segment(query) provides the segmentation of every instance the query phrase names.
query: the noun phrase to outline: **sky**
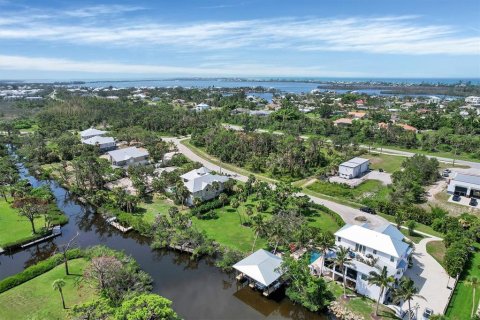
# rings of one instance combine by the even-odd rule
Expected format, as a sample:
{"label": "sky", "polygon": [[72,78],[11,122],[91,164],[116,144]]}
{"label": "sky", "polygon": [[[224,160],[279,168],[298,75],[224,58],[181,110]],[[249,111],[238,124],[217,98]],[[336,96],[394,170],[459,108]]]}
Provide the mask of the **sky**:
{"label": "sky", "polygon": [[480,0],[291,0],[232,1],[228,0],[122,1],[40,1],[0,0],[0,79],[156,79],[178,77],[277,77],[354,78],[480,78]]}

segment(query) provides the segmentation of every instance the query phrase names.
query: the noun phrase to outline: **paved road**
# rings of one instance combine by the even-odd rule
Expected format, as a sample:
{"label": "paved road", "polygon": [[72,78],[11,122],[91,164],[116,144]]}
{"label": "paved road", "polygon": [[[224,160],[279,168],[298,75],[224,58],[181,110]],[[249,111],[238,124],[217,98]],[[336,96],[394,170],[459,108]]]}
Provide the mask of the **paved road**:
{"label": "paved road", "polygon": [[[428,242],[442,239],[421,232],[417,232],[429,238],[422,239],[419,244],[414,244],[415,248],[413,256],[414,262],[412,268],[408,269],[405,274],[413,280],[419,290],[419,294],[426,298],[425,300],[417,298],[413,300],[412,306],[418,305],[418,315],[419,317],[426,307],[432,308],[437,313],[442,313],[448,302],[448,297],[450,290],[446,288],[448,280],[448,276],[445,271],[437,261],[426,252],[426,245]],[[366,214],[357,209],[352,208],[332,201],[323,199],[309,195],[307,195],[313,202],[324,205],[340,215],[345,222],[351,224],[361,224],[362,222],[356,221],[354,217],[363,216],[367,216],[371,225],[377,227],[389,223],[387,220],[379,216]],[[163,138],[164,140],[173,142],[177,146],[178,150],[191,160],[202,163],[205,167],[231,175],[234,179],[245,182],[248,178],[245,176],[218,166],[199,156],[179,141],[187,138],[180,139],[176,138]],[[402,308],[403,311],[408,308],[406,304]],[[305,195],[302,192],[298,195]]]}
{"label": "paved road", "polygon": [[[339,214],[346,223],[353,224],[361,224],[365,222],[356,221],[355,218],[359,216],[364,216],[368,218],[368,222],[374,227],[377,227],[389,223],[387,220],[379,216],[366,214],[357,209],[352,208],[348,206],[313,196],[307,195],[314,203],[325,205],[328,208]],[[206,167],[211,170],[220,171],[225,174],[230,175],[237,180],[245,182],[248,180],[248,176],[241,175],[217,165],[199,156],[179,141],[186,139],[187,138],[164,138],[162,139],[168,142],[172,142],[177,146],[178,150],[188,158],[193,161],[202,163]],[[306,195],[302,193],[299,193],[299,195]]]}

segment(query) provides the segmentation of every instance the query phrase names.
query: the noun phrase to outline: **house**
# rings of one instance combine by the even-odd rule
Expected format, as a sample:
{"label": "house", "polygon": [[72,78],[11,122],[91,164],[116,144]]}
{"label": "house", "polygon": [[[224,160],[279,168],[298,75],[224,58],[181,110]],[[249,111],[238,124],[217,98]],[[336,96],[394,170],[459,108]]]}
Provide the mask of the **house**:
{"label": "house", "polygon": [[361,158],[357,157],[348,161],[341,164],[340,164],[338,173],[341,178],[350,179],[356,178],[361,176],[369,170],[369,159]]}
{"label": "house", "polygon": [[149,155],[148,151],[142,148],[132,147],[120,149],[119,150],[109,151],[107,154],[109,160],[112,165],[120,167],[127,167],[133,165],[137,165],[144,164],[148,163],[148,159]]}
{"label": "house", "polygon": [[175,155],[179,154],[179,152],[173,151],[174,152],[169,152],[165,153],[162,159],[162,165],[166,165],[170,162],[171,162]]}
{"label": "house", "polygon": [[99,147],[100,151],[107,151],[112,150],[116,148],[116,144],[114,139],[113,137],[96,136],[83,140],[82,141],[83,144],[86,144]]}
{"label": "house", "polygon": [[201,104],[197,104],[194,108],[195,111],[199,112],[210,109],[210,106],[209,105],[204,103],[199,103]]}
{"label": "house", "polygon": [[471,105],[476,106],[480,106],[480,97],[478,96],[470,96],[465,98],[465,102]]}
{"label": "house", "polygon": [[90,128],[80,132],[81,139],[84,140],[97,136],[101,136],[107,133],[104,131],[98,130],[94,128]]}
{"label": "house", "polygon": [[447,189],[447,192],[451,194],[456,194],[462,196],[478,198],[480,199],[480,176],[460,173],[457,172],[449,182]]}
{"label": "house", "polygon": [[[201,167],[201,168],[190,171],[182,175],[181,178],[185,186],[190,193],[190,195],[186,202],[189,205],[193,205],[193,199],[198,198],[202,201],[210,200],[216,197],[223,191],[224,187],[224,183],[230,179],[227,176],[212,174],[210,170],[205,167]],[[218,184],[217,189],[214,185],[216,181]]]}
{"label": "house", "polygon": [[351,125],[352,123],[352,119],[348,118],[340,118],[338,119],[334,121],[333,120],[334,126],[345,125]]}
{"label": "house", "polygon": [[366,115],[366,113],[364,112],[348,112],[348,115],[354,119],[361,119],[365,117]]}
{"label": "house", "polygon": [[441,98],[440,98],[436,96],[430,96],[427,101],[427,104],[437,104],[441,102]]}
{"label": "house", "polygon": [[[351,264],[346,267],[346,276],[347,284],[352,287],[359,293],[372,299],[378,299],[380,292],[380,287],[368,283],[368,278],[371,271],[379,273],[385,268],[389,276],[391,276],[396,280],[400,280],[408,267],[409,258],[413,250],[411,246],[403,241],[404,236],[395,226],[388,224],[375,229],[371,229],[366,225],[353,225],[347,224],[335,233],[335,242],[337,247],[343,247],[350,250]],[[337,267],[333,271],[333,262],[329,261],[329,257],[334,257],[335,253],[331,252],[325,260],[325,273],[330,273],[334,272],[334,276],[342,276],[344,272]],[[383,303],[389,295],[389,290],[386,290],[380,300]],[[312,265],[315,269],[317,264],[315,262]]]}
{"label": "house", "polygon": [[398,123],[400,124],[395,124],[401,127],[406,131],[410,131],[416,133],[418,133],[418,129],[414,127],[407,124],[402,124]]}

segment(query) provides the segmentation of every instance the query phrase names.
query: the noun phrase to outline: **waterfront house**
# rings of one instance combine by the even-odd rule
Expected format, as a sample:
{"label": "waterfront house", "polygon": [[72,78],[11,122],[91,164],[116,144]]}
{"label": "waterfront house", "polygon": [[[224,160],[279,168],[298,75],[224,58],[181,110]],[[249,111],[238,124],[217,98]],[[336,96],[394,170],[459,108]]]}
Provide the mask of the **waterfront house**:
{"label": "waterfront house", "polygon": [[189,205],[193,205],[193,199],[198,198],[202,201],[210,200],[216,197],[223,191],[224,187],[224,183],[230,179],[227,176],[215,174],[212,174],[210,170],[205,167],[201,167],[201,168],[190,171],[182,175],[181,178],[185,186],[190,193],[190,195],[186,202]]}
{"label": "waterfront house", "polygon": [[[342,247],[350,249],[351,264],[346,266],[346,284],[360,294],[376,300],[379,296],[380,292],[380,287],[368,283],[368,279],[372,271],[378,273],[385,268],[388,274],[398,281],[402,278],[405,271],[407,270],[410,256],[413,250],[411,246],[403,241],[404,235],[393,225],[387,224],[375,229],[371,229],[366,225],[353,225],[347,224],[335,233],[335,243],[337,247]],[[343,271],[333,264],[329,257],[333,258],[336,253],[332,251],[327,257],[323,269],[323,273],[333,275],[337,278],[343,277]],[[311,264],[311,268],[317,273],[321,269],[320,264],[324,260],[320,257]],[[389,295],[390,291],[386,289],[380,300],[383,304]]]}
{"label": "waterfront house", "polygon": [[110,150],[107,154],[109,160],[112,165],[120,167],[128,167],[134,165],[146,164],[148,161],[149,154],[147,150],[142,148],[132,147],[120,149],[111,151]]}
{"label": "waterfront house", "polygon": [[96,136],[102,136],[107,133],[106,132],[106,131],[99,130],[94,128],[90,128],[80,132],[81,139],[84,140],[89,139]]}
{"label": "waterfront house", "polygon": [[350,179],[357,178],[368,172],[369,168],[369,159],[357,157],[350,160],[340,164],[338,174],[341,178]]}
{"label": "waterfront house", "polygon": [[98,146],[98,147],[102,152],[112,150],[116,148],[116,144],[114,139],[113,137],[96,136],[83,140],[82,141],[83,144],[86,144],[94,146]]}

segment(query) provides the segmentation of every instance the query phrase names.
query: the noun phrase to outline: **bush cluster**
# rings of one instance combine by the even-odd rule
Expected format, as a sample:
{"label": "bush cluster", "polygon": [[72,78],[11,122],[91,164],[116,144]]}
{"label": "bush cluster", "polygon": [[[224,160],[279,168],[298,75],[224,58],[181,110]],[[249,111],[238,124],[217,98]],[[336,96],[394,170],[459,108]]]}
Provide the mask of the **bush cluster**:
{"label": "bush cluster", "polygon": [[196,207],[191,210],[192,215],[196,216],[200,218],[210,211],[223,207],[223,206],[228,204],[229,203],[224,203],[217,198],[213,200],[203,203]]}

